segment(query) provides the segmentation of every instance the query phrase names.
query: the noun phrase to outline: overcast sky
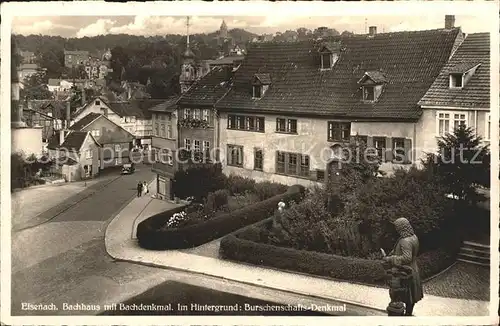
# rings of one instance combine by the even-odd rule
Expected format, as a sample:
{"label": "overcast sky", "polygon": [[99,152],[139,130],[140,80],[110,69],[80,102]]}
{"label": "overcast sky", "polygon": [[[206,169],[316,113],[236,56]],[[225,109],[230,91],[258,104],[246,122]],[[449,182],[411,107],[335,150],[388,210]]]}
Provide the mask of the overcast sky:
{"label": "overcast sky", "polygon": [[[365,26],[378,26],[378,32],[386,32],[408,30],[420,30],[440,28],[444,28],[444,14],[423,16],[371,16],[367,17],[351,16],[308,17],[260,16],[195,16],[191,17],[190,33],[212,32],[218,30],[223,19],[226,21],[229,29],[236,28],[241,28],[258,34],[267,33],[283,32],[288,29],[295,29],[302,27],[312,29],[322,26],[334,28],[341,32],[346,30],[358,33],[365,33]],[[44,17],[14,17],[12,25],[12,33],[27,35],[31,34],[54,35],[65,37],[80,37],[122,33],[136,35],[145,35],[186,34],[186,17],[174,16],[46,16]],[[456,16],[456,26],[461,26],[464,33],[487,32],[488,28],[480,17],[470,16]]]}

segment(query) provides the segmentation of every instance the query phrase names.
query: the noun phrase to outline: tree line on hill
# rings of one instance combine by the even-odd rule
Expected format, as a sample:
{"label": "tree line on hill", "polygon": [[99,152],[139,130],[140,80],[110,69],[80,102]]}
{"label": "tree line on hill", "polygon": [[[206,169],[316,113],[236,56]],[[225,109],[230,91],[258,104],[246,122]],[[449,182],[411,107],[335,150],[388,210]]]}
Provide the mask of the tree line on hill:
{"label": "tree line on hill", "polygon": [[[32,51],[35,55],[37,64],[45,70],[44,80],[51,78],[82,78],[86,73],[80,69],[69,69],[64,66],[64,50],[75,50],[88,51],[92,55],[97,55],[107,49],[111,49],[111,65],[112,71],[107,78],[107,83],[117,86],[123,81],[139,82],[144,85],[148,84],[148,92],[152,98],[165,98],[180,92],[178,81],[186,39],[184,35],[172,34],[161,36],[138,36],[123,34],[111,34],[92,37],[74,38],[65,38],[58,36],[34,35],[25,36],[21,35],[13,35],[12,39],[19,51]],[[219,54],[221,49],[217,38],[218,32],[204,34],[195,34],[190,36],[190,46],[195,55],[197,61],[216,58]],[[278,41],[295,40],[303,40],[325,36],[335,36],[340,34],[336,29],[321,27],[313,31],[305,28],[299,28],[295,31],[290,30],[274,35],[274,40]],[[245,48],[258,35],[241,29],[232,29],[228,33],[235,43]],[[38,76],[28,83],[41,81]]]}

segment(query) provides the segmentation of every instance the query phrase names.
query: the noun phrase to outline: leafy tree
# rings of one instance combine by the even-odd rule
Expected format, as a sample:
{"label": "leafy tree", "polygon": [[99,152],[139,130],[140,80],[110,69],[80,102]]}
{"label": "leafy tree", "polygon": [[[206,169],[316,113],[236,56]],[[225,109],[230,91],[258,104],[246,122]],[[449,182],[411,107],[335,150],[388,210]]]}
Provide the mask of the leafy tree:
{"label": "leafy tree", "polygon": [[462,201],[466,203],[475,203],[479,198],[477,191],[477,186],[482,186],[489,187],[490,163],[490,155],[488,145],[482,145],[482,137],[476,136],[473,129],[461,123],[453,132],[447,134],[437,141],[438,149],[437,154],[429,153],[423,162],[426,169],[432,171],[443,183],[447,188],[450,193],[456,196]]}
{"label": "leafy tree", "polygon": [[20,101],[37,100],[44,100],[53,98],[53,94],[49,90],[47,86],[48,79],[44,72],[39,72],[25,78],[23,82],[23,88],[20,89]]}

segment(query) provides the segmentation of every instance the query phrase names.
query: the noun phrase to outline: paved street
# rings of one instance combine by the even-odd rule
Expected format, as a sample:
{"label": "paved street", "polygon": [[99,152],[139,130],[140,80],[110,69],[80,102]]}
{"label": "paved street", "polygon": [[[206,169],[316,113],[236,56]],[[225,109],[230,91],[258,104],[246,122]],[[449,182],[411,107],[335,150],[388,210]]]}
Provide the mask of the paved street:
{"label": "paved street", "polygon": [[[70,303],[87,302],[91,304],[113,293],[125,292],[123,285],[134,280],[142,279],[162,271],[155,268],[115,262],[106,253],[104,246],[104,234],[107,223],[125,205],[136,195],[136,185],[138,181],[149,181],[154,177],[148,166],[139,166],[135,174],[119,177],[102,189],[63,212],[48,222],[19,232],[12,232],[12,314],[25,314],[21,310],[21,302],[40,303]],[[20,210],[26,205],[28,210],[30,202],[24,201],[16,205]],[[53,192],[41,190],[40,195],[48,194],[50,196]]]}

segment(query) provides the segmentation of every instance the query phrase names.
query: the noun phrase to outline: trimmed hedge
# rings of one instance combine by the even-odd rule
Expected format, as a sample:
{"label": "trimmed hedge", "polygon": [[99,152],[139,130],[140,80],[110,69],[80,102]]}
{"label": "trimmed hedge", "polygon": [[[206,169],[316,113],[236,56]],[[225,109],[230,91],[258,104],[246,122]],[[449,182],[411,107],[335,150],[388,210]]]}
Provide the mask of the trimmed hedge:
{"label": "trimmed hedge", "polygon": [[161,228],[173,214],[183,211],[186,207],[180,207],[154,215],[139,223],[137,230],[137,236],[139,244],[142,248],[154,250],[180,249],[196,247],[223,236],[236,230],[267,218],[273,214],[277,208],[277,204],[282,200],[287,201],[293,200],[298,201],[304,196],[305,188],[299,185],[292,186],[284,193],[246,207],[228,213],[207,221],[181,228],[161,229]]}
{"label": "trimmed hedge", "polygon": [[[260,228],[255,225],[223,238],[220,245],[220,254],[222,258],[262,266],[344,280],[376,285],[385,285],[386,275],[381,260],[372,260],[334,255],[282,247],[251,241],[260,236],[263,228],[273,220],[268,219],[259,223]],[[455,260],[460,244],[457,242],[441,248],[423,253],[418,258],[418,263],[421,279],[427,279],[451,265]]]}

